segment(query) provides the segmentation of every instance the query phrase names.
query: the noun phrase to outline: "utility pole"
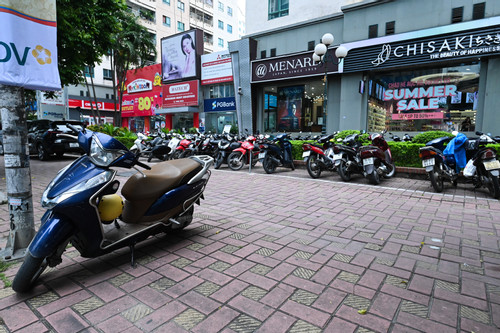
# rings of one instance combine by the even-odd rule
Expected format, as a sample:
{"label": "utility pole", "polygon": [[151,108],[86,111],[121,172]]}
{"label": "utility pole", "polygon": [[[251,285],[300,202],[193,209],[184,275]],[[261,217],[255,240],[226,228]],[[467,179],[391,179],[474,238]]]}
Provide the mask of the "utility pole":
{"label": "utility pole", "polygon": [[9,209],[9,213],[10,231],[6,247],[0,251],[0,257],[7,261],[22,258],[35,234],[31,182],[31,177],[29,161],[29,154],[27,144],[26,112],[23,104],[24,100],[24,88],[0,84],[0,109],[2,121],[5,170],[7,193],[7,202]]}

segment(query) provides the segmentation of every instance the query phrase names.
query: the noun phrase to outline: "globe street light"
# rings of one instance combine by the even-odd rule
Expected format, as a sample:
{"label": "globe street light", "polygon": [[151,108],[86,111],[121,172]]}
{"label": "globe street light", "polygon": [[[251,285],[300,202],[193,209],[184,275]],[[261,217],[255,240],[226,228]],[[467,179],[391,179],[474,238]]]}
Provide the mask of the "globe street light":
{"label": "globe street light", "polygon": [[334,58],[332,52],[328,50],[328,46],[332,44],[334,40],[334,36],[328,32],[322,36],[321,43],[316,45],[314,49],[314,53],[312,57],[315,63],[319,63],[324,66],[325,71],[324,80],[325,89],[324,90],[323,106],[324,114],[322,128],[322,134],[326,134],[327,108],[327,98],[328,86],[327,82],[328,67],[328,63],[331,63],[335,65],[339,65],[347,55],[348,51],[345,47],[341,46],[337,47]]}

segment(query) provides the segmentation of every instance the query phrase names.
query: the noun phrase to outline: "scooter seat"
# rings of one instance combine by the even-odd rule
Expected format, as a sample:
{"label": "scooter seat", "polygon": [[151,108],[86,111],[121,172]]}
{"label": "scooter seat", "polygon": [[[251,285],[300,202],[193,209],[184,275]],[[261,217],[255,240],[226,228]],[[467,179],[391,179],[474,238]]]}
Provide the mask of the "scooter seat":
{"label": "scooter seat", "polygon": [[130,201],[141,200],[155,200],[170,190],[181,185],[185,184],[202,169],[202,164],[192,159],[187,158],[183,159],[174,160],[157,163],[149,170],[145,170],[142,174],[138,172],[127,180],[122,189],[122,194],[124,198]]}

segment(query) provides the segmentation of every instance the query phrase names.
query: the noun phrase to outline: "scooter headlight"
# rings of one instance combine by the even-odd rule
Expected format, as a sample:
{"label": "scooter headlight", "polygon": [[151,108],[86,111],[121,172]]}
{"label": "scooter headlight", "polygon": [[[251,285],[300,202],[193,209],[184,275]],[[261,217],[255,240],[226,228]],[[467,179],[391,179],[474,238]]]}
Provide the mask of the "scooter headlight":
{"label": "scooter headlight", "polygon": [[42,207],[49,209],[53,208],[55,206],[61,202],[77,194],[86,190],[105,183],[109,182],[112,178],[115,172],[111,170],[107,170],[85,181],[79,183],[67,191],[56,197],[52,198],[48,198],[48,194],[51,188],[50,184],[43,194],[41,202]]}
{"label": "scooter headlight", "polygon": [[106,167],[110,165],[111,163],[124,154],[124,151],[118,150],[110,150],[104,149],[101,143],[96,135],[93,135],[91,142],[90,151],[89,157],[93,163],[97,165]]}

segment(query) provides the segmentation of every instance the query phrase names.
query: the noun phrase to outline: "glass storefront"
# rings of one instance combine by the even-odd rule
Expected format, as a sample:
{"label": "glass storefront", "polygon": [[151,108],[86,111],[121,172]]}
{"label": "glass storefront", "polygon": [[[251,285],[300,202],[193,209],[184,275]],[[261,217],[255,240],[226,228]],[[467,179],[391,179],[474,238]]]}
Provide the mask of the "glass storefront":
{"label": "glass storefront", "polygon": [[205,131],[212,133],[218,133],[218,134],[222,133],[226,125],[237,126],[236,112],[206,112],[205,115]]}
{"label": "glass storefront", "polygon": [[173,129],[180,129],[186,132],[191,128],[193,127],[194,120],[193,117],[193,113],[191,112],[184,112],[180,113],[174,113],[172,119]]}
{"label": "glass storefront", "polygon": [[452,67],[429,69],[420,69],[383,73],[372,76],[366,85],[368,96],[368,131],[380,131],[384,130],[405,132],[416,131],[440,130],[449,131],[474,131],[477,107],[480,63],[470,63]]}
{"label": "glass storefront", "polygon": [[295,132],[303,131],[320,132],[323,122],[323,103],[324,85],[321,80],[317,80],[301,84],[282,86],[268,86],[264,87],[264,112],[263,127],[265,132],[274,132],[278,131]]}

